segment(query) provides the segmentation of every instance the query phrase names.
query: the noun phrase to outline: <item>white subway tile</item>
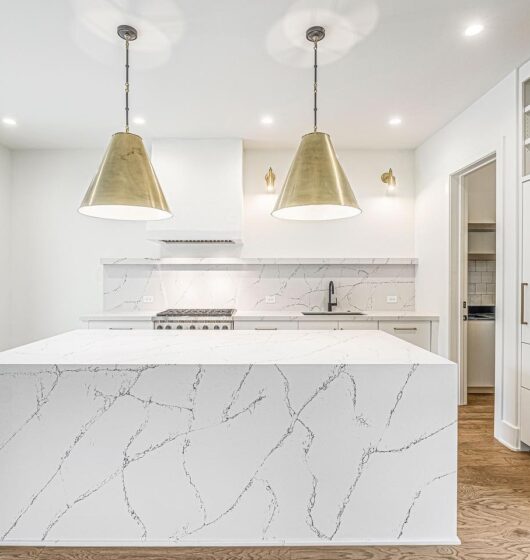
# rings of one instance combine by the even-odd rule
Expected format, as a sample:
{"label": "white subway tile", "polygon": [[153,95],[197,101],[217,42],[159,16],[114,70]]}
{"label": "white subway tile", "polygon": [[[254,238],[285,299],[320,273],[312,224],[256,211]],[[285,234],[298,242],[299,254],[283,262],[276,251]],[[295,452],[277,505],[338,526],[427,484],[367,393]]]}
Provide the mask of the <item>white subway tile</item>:
{"label": "white subway tile", "polygon": [[480,283],[476,284],[476,293],[479,294],[486,294],[487,292],[487,284],[483,283]]}

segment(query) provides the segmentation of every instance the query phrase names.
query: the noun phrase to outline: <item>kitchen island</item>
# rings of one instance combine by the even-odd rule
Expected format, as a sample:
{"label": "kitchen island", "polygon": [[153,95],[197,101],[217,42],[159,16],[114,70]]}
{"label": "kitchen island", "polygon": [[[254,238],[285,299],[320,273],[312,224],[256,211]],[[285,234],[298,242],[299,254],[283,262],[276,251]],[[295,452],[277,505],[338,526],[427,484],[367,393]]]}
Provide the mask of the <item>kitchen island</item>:
{"label": "kitchen island", "polygon": [[457,365],[380,331],[275,331],[183,332],[79,330],[0,353],[0,540],[1,544],[128,545],[183,545],[458,544],[456,531]]}

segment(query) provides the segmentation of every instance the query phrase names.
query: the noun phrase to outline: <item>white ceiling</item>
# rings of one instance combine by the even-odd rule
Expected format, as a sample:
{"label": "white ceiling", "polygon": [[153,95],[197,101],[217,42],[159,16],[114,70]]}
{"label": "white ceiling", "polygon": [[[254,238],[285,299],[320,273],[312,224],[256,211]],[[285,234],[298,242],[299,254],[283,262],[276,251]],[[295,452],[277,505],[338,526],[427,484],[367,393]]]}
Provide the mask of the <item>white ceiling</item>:
{"label": "white ceiling", "polygon": [[[322,42],[319,97],[320,130],[331,133],[336,146],[358,148],[412,148],[419,144],[530,56],[530,0],[249,0],[1,0],[0,29],[0,117],[11,116],[17,120],[17,127],[0,126],[0,143],[13,148],[84,147],[105,146],[111,133],[123,128],[123,43],[114,32],[118,23],[137,25],[141,37],[131,45],[131,116],[144,116],[147,124],[130,128],[148,139],[152,137],[243,137],[249,146],[295,146],[302,134],[312,129],[312,87],[311,46],[304,38],[304,30],[309,24],[324,23],[328,37]],[[476,21],[484,23],[485,31],[476,37],[463,37],[465,26]],[[403,125],[389,128],[387,120],[394,115],[402,115]],[[259,122],[263,115],[273,115],[275,123],[267,128]]]}

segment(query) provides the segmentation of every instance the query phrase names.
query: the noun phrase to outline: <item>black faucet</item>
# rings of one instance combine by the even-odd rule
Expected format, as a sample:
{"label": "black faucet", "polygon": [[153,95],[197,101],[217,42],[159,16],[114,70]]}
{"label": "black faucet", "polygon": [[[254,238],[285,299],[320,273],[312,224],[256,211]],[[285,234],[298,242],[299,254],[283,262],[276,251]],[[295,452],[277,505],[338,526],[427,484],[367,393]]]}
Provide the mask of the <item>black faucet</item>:
{"label": "black faucet", "polygon": [[328,291],[328,312],[332,312],[334,306],[337,306],[337,298],[335,298],[335,301],[332,301],[332,295],[334,295],[335,291],[333,280],[329,282]]}

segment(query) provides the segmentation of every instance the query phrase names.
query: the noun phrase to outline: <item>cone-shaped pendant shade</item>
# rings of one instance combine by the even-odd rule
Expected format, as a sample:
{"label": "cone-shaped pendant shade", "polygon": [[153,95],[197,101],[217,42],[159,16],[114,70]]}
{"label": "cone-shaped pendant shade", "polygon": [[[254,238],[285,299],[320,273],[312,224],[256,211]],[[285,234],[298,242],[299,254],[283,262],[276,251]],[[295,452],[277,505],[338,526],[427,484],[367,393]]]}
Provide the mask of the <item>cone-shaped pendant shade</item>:
{"label": "cone-shaped pendant shade", "polygon": [[140,136],[126,132],[120,132],[113,135],[99,168],[79,208],[79,212],[86,215],[96,217],[123,220],[158,220],[171,217],[171,213]]}
{"label": "cone-shaped pendant shade", "polygon": [[320,132],[313,132],[304,136],[289,170],[284,186],[272,213],[274,217],[296,220],[329,220],[355,216],[361,212],[347,178],[336,156],[332,143],[328,134]]}

